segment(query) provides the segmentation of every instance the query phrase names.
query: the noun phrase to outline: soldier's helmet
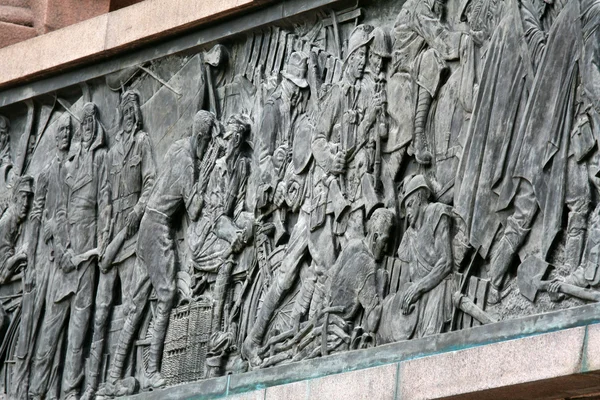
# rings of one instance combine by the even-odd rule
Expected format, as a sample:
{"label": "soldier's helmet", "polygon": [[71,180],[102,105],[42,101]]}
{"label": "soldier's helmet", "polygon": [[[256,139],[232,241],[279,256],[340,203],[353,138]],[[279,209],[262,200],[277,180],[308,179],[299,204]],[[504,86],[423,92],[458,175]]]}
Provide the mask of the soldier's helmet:
{"label": "soldier's helmet", "polygon": [[419,174],[410,179],[406,185],[405,184],[404,194],[401,202],[403,203],[407,200],[409,196],[415,192],[420,189],[425,189],[428,197],[431,195],[431,189],[426,180],[424,176]]}
{"label": "soldier's helmet", "polygon": [[389,35],[381,28],[377,27],[372,31],[370,36],[372,40],[370,47],[370,52],[378,55],[383,58],[391,58],[391,41]]}
{"label": "soldier's helmet", "polygon": [[347,53],[344,61],[347,62],[350,56],[361,47],[366,46],[373,40],[371,33],[373,31],[373,27],[369,25],[361,24],[356,27],[352,32],[349,39]]}
{"label": "soldier's helmet", "polygon": [[293,52],[290,56],[285,70],[282,72],[282,76],[294,83],[297,87],[304,88],[308,87],[308,83],[306,79],[307,69],[308,69],[307,64],[308,57],[305,53],[301,52]]}

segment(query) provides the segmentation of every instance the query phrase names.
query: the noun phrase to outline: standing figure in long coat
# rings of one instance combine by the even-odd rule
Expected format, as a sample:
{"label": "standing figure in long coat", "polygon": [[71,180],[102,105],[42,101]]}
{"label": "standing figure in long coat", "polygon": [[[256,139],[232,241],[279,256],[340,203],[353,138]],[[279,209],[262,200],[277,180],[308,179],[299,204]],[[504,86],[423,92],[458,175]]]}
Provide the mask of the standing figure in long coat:
{"label": "standing figure in long coat", "polygon": [[[94,285],[98,261],[93,257],[74,264],[74,258],[97,248],[102,248],[108,239],[109,221],[110,217],[109,202],[110,193],[106,165],[106,153],[104,133],[102,130],[82,130],[81,139],[72,157],[65,165],[66,173],[62,197],[56,212],[57,235],[58,243],[64,246],[65,252],[56,262],[57,266],[49,290],[49,304],[46,309],[32,374],[30,392],[34,398],[44,397],[46,391],[51,369],[59,338],[64,330],[67,329],[67,347],[62,378],[62,390],[68,399],[77,398],[84,375],[84,358],[83,347],[92,313],[94,294]],[[66,115],[65,124],[71,125],[70,116]],[[84,109],[92,108],[96,105],[87,104]]]}

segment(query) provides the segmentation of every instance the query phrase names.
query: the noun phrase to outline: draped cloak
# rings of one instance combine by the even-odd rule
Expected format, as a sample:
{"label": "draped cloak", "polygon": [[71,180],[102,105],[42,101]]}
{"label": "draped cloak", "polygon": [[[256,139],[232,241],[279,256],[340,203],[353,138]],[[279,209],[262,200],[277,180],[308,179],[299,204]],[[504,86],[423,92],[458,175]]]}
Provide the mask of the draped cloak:
{"label": "draped cloak", "polygon": [[520,149],[520,139],[517,134],[528,97],[528,90],[533,81],[535,64],[543,50],[543,33],[531,11],[526,7],[518,8],[515,0],[510,0],[507,4],[508,9],[492,36],[484,65],[478,93],[475,102],[474,109],[457,174],[454,203],[456,211],[465,223],[470,244],[486,257],[495,235],[507,216],[500,212],[508,207],[516,191],[517,181],[513,178],[514,162],[514,153]]}
{"label": "draped cloak", "polygon": [[598,88],[598,50],[600,46],[598,30],[600,23],[600,0],[570,0],[559,15],[549,33],[545,54],[539,68],[540,72],[535,80],[519,134],[523,144],[516,160],[515,176],[526,179],[532,184],[537,201],[544,214],[542,246],[543,256],[547,255],[557,234],[561,228],[567,182],[567,160],[569,156],[569,141],[576,114],[576,90],[578,85],[583,85],[589,98],[598,103],[600,92]]}

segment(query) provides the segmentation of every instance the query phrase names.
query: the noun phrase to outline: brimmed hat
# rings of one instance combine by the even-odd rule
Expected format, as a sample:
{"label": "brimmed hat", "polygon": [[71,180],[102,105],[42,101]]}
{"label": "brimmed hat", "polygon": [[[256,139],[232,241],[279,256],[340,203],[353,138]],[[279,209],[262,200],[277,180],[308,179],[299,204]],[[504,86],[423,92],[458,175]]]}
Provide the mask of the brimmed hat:
{"label": "brimmed hat", "polygon": [[306,79],[307,68],[308,70],[307,63],[308,57],[305,53],[301,52],[293,52],[290,57],[286,66],[286,69],[282,72],[282,76],[294,83],[297,87],[304,88],[308,87],[308,83]]}
{"label": "brimmed hat", "polygon": [[97,112],[97,108],[95,104],[90,102],[88,102],[84,104],[82,112],[84,117],[87,116],[96,116]]}
{"label": "brimmed hat", "polygon": [[122,107],[128,103],[133,102],[139,102],[139,95],[136,91],[130,90],[128,90],[122,94],[120,105]]}
{"label": "brimmed hat", "polygon": [[419,174],[411,178],[406,185],[404,190],[404,194],[400,203],[404,203],[407,198],[416,191],[420,189],[426,189],[428,197],[431,193],[431,190],[424,177],[424,176]]}
{"label": "brimmed hat", "polygon": [[[244,141],[247,137],[251,129],[252,121],[247,115],[243,114],[234,114],[227,119],[227,124],[235,123],[243,127],[244,131]],[[228,139],[231,134],[225,128],[223,135],[223,139]]]}
{"label": "brimmed hat", "polygon": [[370,47],[370,52],[378,55],[383,58],[391,58],[391,41],[389,35],[381,28],[377,27],[371,32],[370,36],[372,40]]}
{"label": "brimmed hat", "polygon": [[24,192],[27,193],[33,193],[33,186],[34,178],[30,176],[26,175],[19,177],[15,183],[14,188],[14,193]]}
{"label": "brimmed hat", "polygon": [[370,33],[373,31],[373,27],[369,25],[362,24],[357,26],[352,32],[349,39],[347,53],[344,62],[347,62],[350,56],[357,50],[361,47],[368,45],[373,39]]}

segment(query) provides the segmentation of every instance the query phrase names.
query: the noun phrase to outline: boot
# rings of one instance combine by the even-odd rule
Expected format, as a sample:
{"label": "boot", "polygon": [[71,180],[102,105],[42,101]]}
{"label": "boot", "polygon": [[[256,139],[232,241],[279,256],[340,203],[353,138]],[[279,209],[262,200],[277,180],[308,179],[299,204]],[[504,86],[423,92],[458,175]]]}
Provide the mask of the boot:
{"label": "boot", "polygon": [[96,392],[91,385],[88,385],[84,393],[80,399],[81,400],[91,400],[95,399]]}
{"label": "boot", "polygon": [[417,109],[415,119],[413,143],[413,149],[415,158],[418,163],[424,165],[428,165],[432,162],[433,156],[429,149],[429,144],[425,132],[425,127],[432,99],[431,94],[423,88],[419,87],[417,106]]}
{"label": "boot", "polygon": [[135,331],[130,319],[128,317],[120,333],[117,347],[110,370],[107,384],[113,386],[122,376],[124,365],[128,350],[129,344],[132,342]]}
{"label": "boot", "polygon": [[283,292],[280,287],[279,280],[276,279],[268,290],[263,303],[252,328],[248,335],[244,341],[241,351],[242,355],[252,366],[256,366],[260,365],[262,361],[258,355],[258,350],[261,345],[269,323],[279,304],[280,299],[282,298]]}
{"label": "boot", "polygon": [[301,289],[296,299],[292,312],[292,320],[294,324],[294,329],[297,333],[300,324],[300,320],[306,313],[309,309],[315,288],[316,282],[316,278],[312,269],[309,271],[310,275],[302,283]]}
{"label": "boot", "polygon": [[164,386],[164,380],[160,375],[159,370],[159,366],[162,355],[164,344],[170,317],[170,305],[159,302],[156,309],[150,345],[148,365],[148,373],[150,376],[150,384],[152,388],[156,388]]}
{"label": "boot", "polygon": [[584,231],[579,231],[574,234],[568,233],[567,241],[565,248],[565,266],[571,274],[578,266],[579,266],[584,243],[584,238],[585,236]]}
{"label": "boot", "polygon": [[487,304],[490,305],[498,304],[503,298],[501,291],[502,283],[516,252],[516,249],[504,235],[500,240],[499,246],[494,253],[491,260],[490,271],[490,288],[487,299]]}
{"label": "boot", "polygon": [[82,400],[90,400],[94,399],[96,391],[98,387],[98,378],[100,370],[101,360],[102,350],[103,352],[104,340],[100,339],[93,341],[90,352],[88,370],[88,381],[86,389],[81,399]]}
{"label": "boot", "polygon": [[323,275],[318,277],[315,288],[313,296],[311,303],[309,314],[309,318],[313,318],[316,315],[318,315],[322,308],[323,299],[325,294],[325,285],[326,277],[327,276]]}
{"label": "boot", "polygon": [[583,252],[584,244],[587,228],[587,213],[577,212],[570,212],[569,214],[567,230],[567,239],[565,249],[565,265],[567,268],[569,273],[573,273],[580,264],[581,256]]}

